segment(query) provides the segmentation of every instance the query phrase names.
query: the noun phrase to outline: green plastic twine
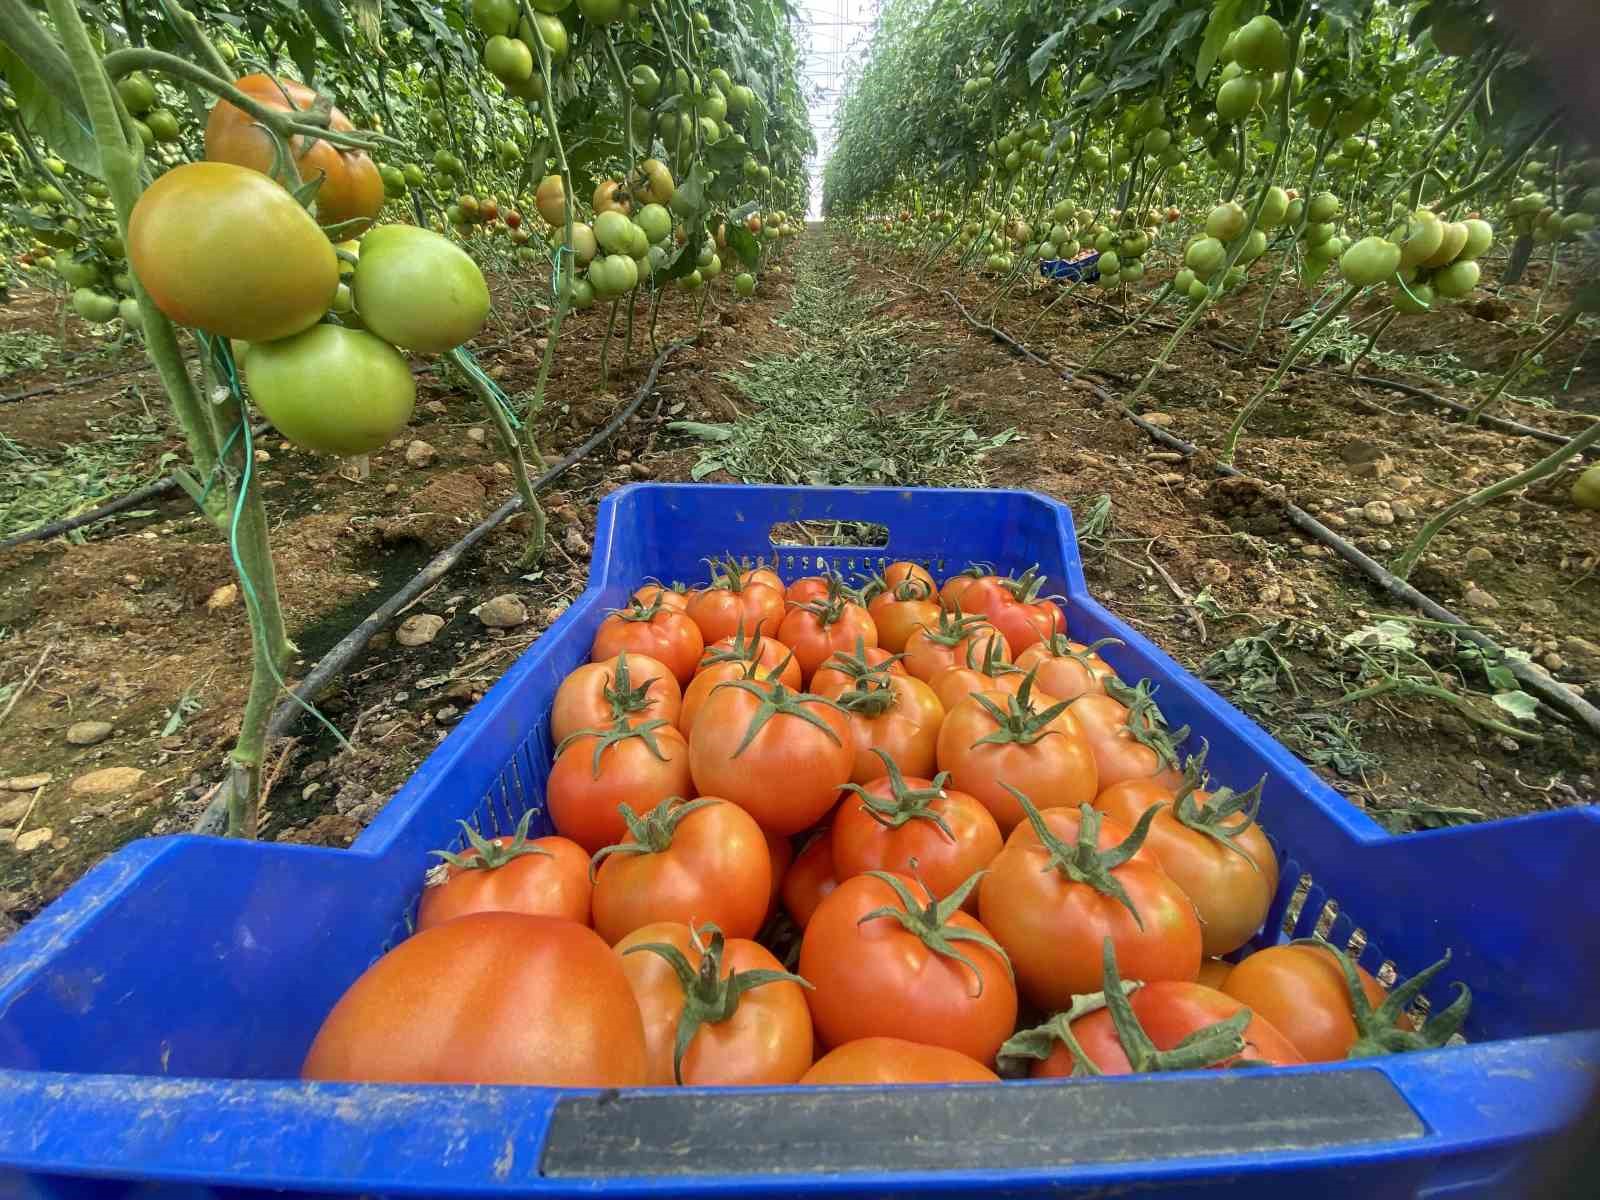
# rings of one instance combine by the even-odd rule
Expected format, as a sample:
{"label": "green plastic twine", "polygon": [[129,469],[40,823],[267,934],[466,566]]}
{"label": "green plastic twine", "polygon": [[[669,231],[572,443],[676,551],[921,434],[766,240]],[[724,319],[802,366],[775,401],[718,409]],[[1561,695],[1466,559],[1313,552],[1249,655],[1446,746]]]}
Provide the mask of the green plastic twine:
{"label": "green plastic twine", "polygon": [[476,383],[481,394],[487,397],[502,413],[513,430],[520,430],[522,426],[517,414],[511,406],[510,399],[492,378],[487,375],[469,349],[462,345],[450,351],[450,358]]}
{"label": "green plastic twine", "polygon": [[552,253],[551,257],[552,279],[551,297],[559,303],[562,294],[561,285],[561,260],[563,253],[576,259],[574,249],[564,243],[557,246]]}
{"label": "green plastic twine", "polygon": [[[231,517],[228,538],[230,555],[245,598],[252,625],[259,632],[263,627],[259,598],[238,551],[238,531],[253,476],[254,453],[253,435],[230,346],[225,339],[211,337],[196,329],[195,334],[237,402],[241,416],[240,422],[229,435],[207,480],[201,499],[207,495],[221,471],[226,455],[236,439],[243,436],[244,466]],[[265,661],[278,689],[330,732],[344,749],[354,749],[348,739],[316,708],[288,687],[271,655],[267,653]]]}

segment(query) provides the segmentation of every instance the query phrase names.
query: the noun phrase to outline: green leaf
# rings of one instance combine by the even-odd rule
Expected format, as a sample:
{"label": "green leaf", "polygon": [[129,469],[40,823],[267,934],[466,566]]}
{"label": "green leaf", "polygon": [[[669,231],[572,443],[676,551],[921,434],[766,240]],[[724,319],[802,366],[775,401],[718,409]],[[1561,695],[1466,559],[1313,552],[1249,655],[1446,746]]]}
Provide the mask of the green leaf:
{"label": "green leaf", "polygon": [[746,267],[753,269],[759,264],[760,247],[755,237],[743,226],[730,223],[726,231],[727,242],[736,252]]}
{"label": "green leaf", "polygon": [[1196,85],[1203,84],[1213,68],[1227,38],[1239,25],[1238,14],[1244,0],[1219,0],[1212,13],[1197,59],[1195,70]]}
{"label": "green leaf", "polygon": [[1027,66],[1030,84],[1036,84],[1051,65],[1051,60],[1063,41],[1068,37],[1070,30],[1062,29],[1050,35],[1027,59]]}
{"label": "green leaf", "polygon": [[348,39],[341,10],[337,0],[300,0],[301,7],[317,31],[332,48],[343,51],[348,50]]}
{"label": "green leaf", "polygon": [[91,129],[83,117],[69,109],[7,45],[0,43],[0,71],[9,83],[24,124],[56,154],[74,167],[95,177],[100,178],[100,160]]}
{"label": "green leaf", "polygon": [[1519,720],[1532,721],[1536,718],[1539,703],[1537,699],[1520,690],[1498,692],[1491,697],[1496,705]]}
{"label": "green leaf", "polygon": [[1415,643],[1407,623],[1397,620],[1385,620],[1372,625],[1358,629],[1342,638],[1342,644],[1346,646],[1358,646],[1370,649],[1415,650]]}

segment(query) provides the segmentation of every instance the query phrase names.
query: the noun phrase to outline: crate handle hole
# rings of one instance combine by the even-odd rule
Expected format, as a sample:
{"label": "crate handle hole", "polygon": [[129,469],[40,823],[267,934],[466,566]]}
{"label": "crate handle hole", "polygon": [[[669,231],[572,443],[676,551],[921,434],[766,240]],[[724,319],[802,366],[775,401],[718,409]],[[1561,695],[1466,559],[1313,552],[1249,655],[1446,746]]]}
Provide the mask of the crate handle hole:
{"label": "crate handle hole", "polygon": [[773,546],[794,547],[826,547],[881,548],[889,545],[889,529],[885,525],[869,522],[837,520],[801,520],[780,522],[773,525],[769,532],[769,540]]}

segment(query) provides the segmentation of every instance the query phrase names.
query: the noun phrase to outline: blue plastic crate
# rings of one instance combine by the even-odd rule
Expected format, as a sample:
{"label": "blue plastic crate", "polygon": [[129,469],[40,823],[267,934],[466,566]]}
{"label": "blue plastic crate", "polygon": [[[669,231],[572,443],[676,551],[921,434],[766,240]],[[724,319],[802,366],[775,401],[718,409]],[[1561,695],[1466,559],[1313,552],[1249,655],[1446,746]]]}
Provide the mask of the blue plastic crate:
{"label": "blue plastic crate", "polygon": [[[1067,507],[1024,492],[642,485],[617,491],[600,505],[590,586],[470,713],[348,851],[178,836],[137,842],[104,861],[0,950],[0,1194],[50,1197],[209,1196],[272,1188],[301,1194],[554,1195],[1097,1195],[1134,1190],[1186,1196],[1500,1197],[1514,1194],[1513,1173],[1577,1113],[1600,1073],[1600,1004],[1592,927],[1600,906],[1600,816],[1575,810],[1393,838],[1344,801],[1255,726],[1087,595]],[[774,562],[789,578],[830,564],[851,572],[899,558],[923,560],[939,577],[978,559],[1016,570],[1038,562],[1068,603],[1075,636],[1123,638],[1104,653],[1125,678],[1153,677],[1165,712],[1211,742],[1211,763],[1233,784],[1269,776],[1260,818],[1281,849],[1284,881],[1262,941],[1322,932],[1376,970],[1414,971],[1452,949],[1450,971],[1476,994],[1467,1047],[1381,1060],[1272,1071],[914,1089],[720,1089],[602,1093],[540,1089],[301,1084],[293,1077],[320,1021],[349,982],[407,930],[429,850],[456,842],[458,817],[499,833],[539,802],[550,751],[545,718],[560,678],[584,659],[596,624],[644,577],[699,578],[706,555],[728,552]],[[807,519],[887,526],[887,545],[857,549],[772,543],[773,527]]]}
{"label": "blue plastic crate", "polygon": [[1099,251],[1087,251],[1072,259],[1041,260],[1040,272],[1043,277],[1065,282],[1096,282],[1099,278],[1099,271],[1097,266],[1100,256]]}

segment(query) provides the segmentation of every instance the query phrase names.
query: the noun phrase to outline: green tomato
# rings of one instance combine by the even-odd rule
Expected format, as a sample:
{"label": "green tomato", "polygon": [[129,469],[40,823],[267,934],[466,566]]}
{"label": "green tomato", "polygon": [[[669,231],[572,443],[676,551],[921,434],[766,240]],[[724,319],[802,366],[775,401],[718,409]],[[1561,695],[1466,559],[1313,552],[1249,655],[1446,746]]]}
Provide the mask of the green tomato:
{"label": "green tomato", "polygon": [[116,299],[87,287],[79,287],[73,292],[72,305],[77,314],[85,320],[97,324],[106,322],[118,316],[118,303]]}
{"label": "green tomato", "polygon": [[[509,34],[516,25],[518,12],[517,0],[472,0],[471,15],[473,23],[480,31],[491,36]],[[536,2],[534,8],[543,7]],[[563,7],[571,0],[564,0]]]}
{"label": "green tomato", "polygon": [[409,365],[398,351],[373,333],[322,323],[289,338],[252,345],[244,367],[251,398],[282,436],[302,448],[316,453],[349,456],[367,453],[380,449],[406,425],[414,408],[415,388]]}
{"label": "green tomato", "polygon": [[633,69],[628,78],[635,102],[642,105],[648,105],[654,102],[661,89],[661,80],[657,72],[648,65],[642,64]]}
{"label": "green tomato", "polygon": [[533,52],[529,45],[519,39],[503,35],[496,35],[489,38],[485,46],[483,58],[485,67],[501,81],[510,84],[524,82],[532,78],[535,64]]}
{"label": "green tomato", "polygon": [[564,59],[569,52],[569,40],[566,27],[560,17],[549,13],[535,11],[531,25],[525,18],[518,26],[518,37],[531,47],[537,46],[537,39],[542,38],[552,59]]}
{"label": "green tomato", "polygon": [[1417,315],[1433,311],[1434,291],[1429,285],[1421,283],[1412,283],[1406,288],[1396,286],[1392,299],[1392,304],[1396,311],[1406,315]]}
{"label": "green tomato", "polygon": [[1595,464],[1583,471],[1573,483],[1570,494],[1573,501],[1579,508],[1590,510],[1600,510],[1600,464]]}
{"label": "green tomato", "polygon": [[672,216],[663,205],[652,203],[644,206],[633,220],[643,230],[649,243],[661,242],[672,233]]}
{"label": "green tomato", "polygon": [[405,183],[410,187],[422,187],[426,181],[426,175],[420,166],[414,163],[408,163],[402,169]]}
{"label": "green tomato", "polygon": [[734,283],[735,291],[741,297],[748,298],[754,295],[756,287],[756,278],[748,272],[742,272],[735,277]]}
{"label": "green tomato", "polygon": [[1467,239],[1458,256],[1458,261],[1467,261],[1479,259],[1493,244],[1494,230],[1489,222],[1474,217],[1464,222],[1467,228]]}
{"label": "green tomato", "polygon": [[1363,287],[1383,283],[1394,275],[1401,264],[1401,247],[1381,237],[1367,236],[1346,249],[1340,258],[1340,272],[1347,284]]}
{"label": "green tomato", "polygon": [[600,247],[608,254],[621,254],[632,245],[632,223],[626,215],[618,210],[613,209],[600,213],[593,225],[595,237]]}
{"label": "green tomato", "polygon": [[472,258],[446,237],[414,226],[397,224],[378,227],[364,236],[359,263],[351,280],[355,301],[364,323],[378,336],[395,345],[422,353],[443,353],[465,342],[481,329],[490,309],[490,296],[484,277]]}
{"label": "green tomato", "polygon": [[1253,77],[1241,75],[1225,82],[1219,89],[1216,100],[1216,109],[1219,119],[1233,123],[1242,122],[1260,103],[1263,90],[1261,81]]}
{"label": "green tomato", "polygon": [[1258,219],[1258,226],[1263,229],[1274,229],[1283,225],[1288,212],[1290,201],[1286,191],[1279,186],[1273,186],[1268,189],[1267,195]]}
{"label": "green tomato", "polygon": [[124,104],[132,115],[139,116],[153,107],[157,99],[157,94],[154,84],[143,71],[134,71],[117,82],[117,90]]}
{"label": "green tomato", "polygon": [[1207,236],[1196,240],[1186,251],[1184,262],[1187,267],[1194,271],[1197,279],[1207,280],[1221,268],[1226,260],[1226,249],[1219,239]]}
{"label": "green tomato", "polygon": [[598,24],[612,23],[622,19],[624,10],[623,0],[578,0],[578,8],[586,20]]}
{"label": "green tomato", "polygon": [[736,84],[727,94],[728,111],[734,116],[742,116],[750,111],[756,103],[756,96],[752,88],[742,84]]}
{"label": "green tomato", "polygon": [[576,309],[585,310],[593,306],[596,300],[594,289],[587,279],[579,277],[572,280],[569,293],[569,303]]}
{"label": "green tomato", "polygon": [[1342,207],[1339,198],[1331,192],[1321,192],[1311,197],[1305,206],[1305,213],[1308,221],[1315,223],[1326,223],[1334,221],[1338,216]]}
{"label": "green tomato", "polygon": [[177,118],[171,110],[164,108],[157,108],[150,111],[144,118],[154,137],[160,142],[174,142],[180,139],[180,126]]}
{"label": "green tomato", "polygon": [[1205,229],[1208,236],[1223,242],[1229,242],[1238,237],[1244,230],[1247,220],[1247,215],[1243,207],[1236,201],[1230,201],[1214,207],[1208,215],[1205,225]]}
{"label": "green tomato", "polygon": [[97,265],[91,260],[61,255],[55,259],[55,268],[58,274],[68,286],[77,289],[90,287],[100,279],[100,271]]}
{"label": "green tomato", "polygon": [[1481,268],[1476,260],[1458,260],[1436,273],[1433,280],[1433,287],[1437,294],[1448,299],[1462,299],[1472,292],[1479,282]]}
{"label": "green tomato", "polygon": [[121,300],[118,304],[118,315],[127,326],[134,329],[143,329],[143,315],[137,300],[130,297]]}

